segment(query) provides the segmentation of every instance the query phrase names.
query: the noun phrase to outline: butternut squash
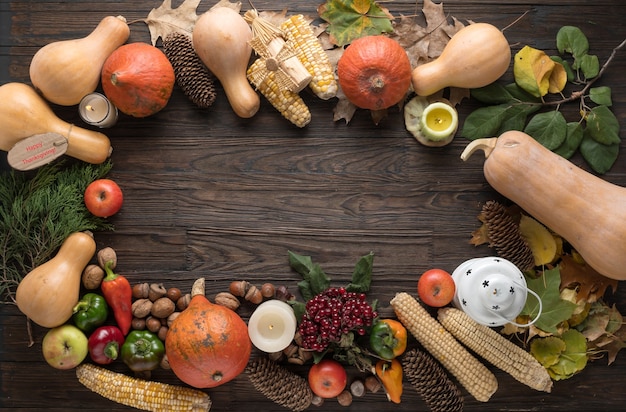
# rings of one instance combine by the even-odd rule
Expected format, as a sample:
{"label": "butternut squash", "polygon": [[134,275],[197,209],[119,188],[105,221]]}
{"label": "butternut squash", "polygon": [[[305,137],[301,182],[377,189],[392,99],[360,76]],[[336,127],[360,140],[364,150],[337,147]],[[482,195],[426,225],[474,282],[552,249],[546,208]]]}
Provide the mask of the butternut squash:
{"label": "butternut squash", "polygon": [[626,189],[608,182],[576,166],[564,158],[550,151],[530,136],[522,132],[508,131],[497,138],[477,139],[470,143],[461,154],[461,159],[466,160],[477,150],[483,150],[485,154],[484,173],[487,182],[497,191],[518,205],[537,220],[569,242],[592,268],[608,278],[626,280],[626,230],[618,225],[626,220]]}
{"label": "butternut squash", "polygon": [[72,316],[74,307],[79,300],[79,296],[82,272],[93,256],[96,249],[96,244],[91,232],[74,232],[67,237],[54,257],[31,271],[21,280],[16,291],[16,302],[19,310],[35,323],[43,327],[51,328],[62,325]]}
{"label": "butternut squash", "polygon": [[260,98],[248,81],[246,73],[252,50],[249,43],[252,39],[252,32],[250,27],[243,17],[232,8],[224,6],[214,6],[198,18],[193,29],[193,46],[197,54],[207,67],[217,78],[223,86],[226,96],[234,112],[242,118],[249,118],[254,116],[260,107]]}
{"label": "butternut squash", "polygon": [[102,133],[81,128],[70,124],[57,117],[45,101],[30,85],[14,82],[0,86],[0,145],[0,150],[8,151],[19,141],[33,135],[47,133],[56,133],[65,137],[68,142],[66,154],[89,163],[96,164],[103,163],[110,155],[112,150],[109,138]]}
{"label": "butternut squash", "polygon": [[450,40],[439,57],[432,61],[418,66],[412,70],[412,84],[417,95],[424,96],[431,95],[446,87],[475,88],[486,86],[501,77],[509,67],[511,59],[511,50],[507,40],[501,31],[493,25],[486,23],[475,23],[467,26],[458,31]]}
{"label": "butternut squash", "polygon": [[130,34],[130,30],[125,18],[121,16],[106,16],[89,35],[83,38],[60,41],[47,44],[36,52],[29,67],[30,78],[33,85],[48,101],[61,105],[71,106],[79,103],[82,98],[96,89],[100,81],[100,73],[105,60],[114,50],[126,42]]}

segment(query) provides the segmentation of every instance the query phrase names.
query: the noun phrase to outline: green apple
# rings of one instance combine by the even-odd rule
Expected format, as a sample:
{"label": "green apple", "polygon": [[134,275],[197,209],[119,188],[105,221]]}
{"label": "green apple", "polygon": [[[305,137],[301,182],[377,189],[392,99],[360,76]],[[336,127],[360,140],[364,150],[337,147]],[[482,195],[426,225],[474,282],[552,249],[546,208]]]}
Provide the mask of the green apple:
{"label": "green apple", "polygon": [[46,334],[42,342],[42,349],[43,355],[47,363],[51,366],[58,369],[72,369],[79,365],[86,357],[88,353],[88,340],[85,334],[75,326],[70,324],[66,324],[50,329]]}

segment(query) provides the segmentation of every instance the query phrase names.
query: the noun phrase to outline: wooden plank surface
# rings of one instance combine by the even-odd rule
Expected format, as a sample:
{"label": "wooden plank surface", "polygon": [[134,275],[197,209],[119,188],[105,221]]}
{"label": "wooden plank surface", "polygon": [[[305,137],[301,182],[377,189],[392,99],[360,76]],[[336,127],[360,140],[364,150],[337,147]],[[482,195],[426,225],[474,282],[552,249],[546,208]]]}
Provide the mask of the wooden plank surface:
{"label": "wooden plank surface", "polygon": [[[401,112],[394,110],[376,127],[366,111],[359,110],[350,123],[332,121],[333,101],[322,101],[303,92],[314,119],[304,130],[289,125],[264,99],[259,113],[252,119],[241,120],[232,113],[220,87],[215,105],[208,111],[196,109],[177,87],[166,109],[154,116],[139,120],[122,115],[117,125],[106,131],[114,146],[112,178],[118,181],[126,194],[123,210],[111,219],[117,230],[95,235],[99,247],[111,246],[118,251],[119,269],[134,282],[156,281],[186,289],[197,276],[207,276],[209,296],[227,289],[232,279],[283,284],[295,291],[298,276],[288,269],[287,250],[313,256],[338,285],[348,281],[357,258],[371,251],[375,253],[372,297],[380,300],[383,314],[391,314],[388,301],[397,291],[414,291],[419,274],[432,266],[451,270],[468,258],[491,254],[491,249],[469,245],[470,234],[480,224],[476,218],[484,201],[502,198],[485,182],[478,156],[465,163],[458,158],[467,141],[459,137],[450,145],[436,150],[421,146],[405,131]],[[526,44],[555,53],[555,34],[562,25],[578,25],[590,40],[591,50],[603,63],[626,36],[626,7],[621,1],[480,1],[446,0],[444,10],[462,21],[484,21],[503,28],[528,13],[505,32],[514,52]],[[48,42],[86,36],[105,15],[123,15],[130,21],[144,18],[160,1],[1,1],[0,6],[0,82],[29,82],[28,65],[34,53]],[[42,328],[33,327],[34,346],[28,348],[25,318],[11,305],[0,306],[0,409],[8,411],[44,410],[128,410],[87,391],[76,381],[73,371],[56,371],[45,364],[41,354]],[[488,403],[478,403],[465,392],[466,410],[485,411],[508,410],[620,410],[625,403],[626,355],[622,353],[610,367],[605,358],[592,363],[578,376],[556,383],[551,394],[534,392],[494,368],[500,388]],[[213,411],[248,410],[285,411],[255,391],[244,374],[231,383],[207,391],[214,401]],[[400,411],[427,410],[417,393],[406,383],[401,405],[393,405],[380,393],[356,400],[350,408],[342,408],[332,399],[319,410]],[[599,83],[613,89],[613,109],[621,125],[626,124],[626,51],[620,51]],[[254,1],[255,8],[313,15],[317,4],[302,0]],[[605,179],[626,187],[625,144],[621,145],[622,154]],[[418,13],[422,4],[403,0],[383,4],[395,15]],[[150,41],[148,29],[143,22],[132,23],[130,41]],[[53,107],[56,114],[66,121],[81,124],[75,107]],[[621,283],[616,295],[608,299],[626,314],[626,293]],[[163,382],[180,383],[171,372],[159,370],[152,377]],[[477,104],[466,100],[459,108],[461,122]],[[574,121],[578,107],[566,107],[566,115]],[[253,308],[245,304],[240,313],[246,319]],[[201,2],[197,12],[206,11],[213,3]],[[119,363],[112,369],[127,372]],[[585,166],[578,156],[573,162]]]}

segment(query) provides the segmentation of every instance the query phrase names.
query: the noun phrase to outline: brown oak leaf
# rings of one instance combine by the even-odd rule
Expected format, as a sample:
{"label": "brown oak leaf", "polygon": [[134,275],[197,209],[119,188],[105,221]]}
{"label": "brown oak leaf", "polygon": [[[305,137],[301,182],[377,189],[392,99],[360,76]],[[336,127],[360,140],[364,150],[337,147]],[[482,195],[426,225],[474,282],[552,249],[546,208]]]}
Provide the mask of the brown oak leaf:
{"label": "brown oak leaf", "polygon": [[571,255],[563,255],[559,265],[561,276],[561,288],[574,287],[578,287],[578,299],[584,299],[589,302],[593,302],[602,297],[609,287],[615,292],[618,284],[617,280],[607,278],[603,276],[586,264],[579,264]]}

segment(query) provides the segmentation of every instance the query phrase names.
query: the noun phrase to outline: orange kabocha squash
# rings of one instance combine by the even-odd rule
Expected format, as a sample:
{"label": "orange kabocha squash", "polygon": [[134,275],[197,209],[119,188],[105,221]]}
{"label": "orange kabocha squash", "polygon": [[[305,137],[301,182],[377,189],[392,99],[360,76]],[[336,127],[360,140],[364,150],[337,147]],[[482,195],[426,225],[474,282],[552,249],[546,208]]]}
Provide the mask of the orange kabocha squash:
{"label": "orange kabocha squash", "polygon": [[171,63],[162,51],[152,45],[141,42],[136,42],[121,46],[110,55],[105,62],[102,71],[101,80],[104,93],[119,110],[126,114],[136,117],[145,117],[155,114],[166,106],[172,93],[175,81],[175,74]]}
{"label": "orange kabocha squash", "polygon": [[348,100],[356,106],[364,109],[379,110],[388,108],[402,100],[408,92],[411,84],[411,66],[406,52],[397,41],[382,35],[367,36],[354,40],[343,53],[337,64],[337,73],[339,84]]}
{"label": "orange kabocha squash", "polygon": [[239,315],[230,309],[210,302],[204,295],[204,279],[200,278],[193,284],[191,303],[172,323],[168,331],[165,342],[166,354],[172,370],[179,379],[195,388],[212,388],[223,384],[233,379],[244,371],[251,354],[252,344],[248,334],[247,325]]}

